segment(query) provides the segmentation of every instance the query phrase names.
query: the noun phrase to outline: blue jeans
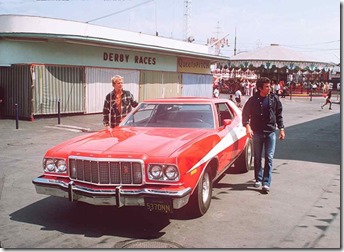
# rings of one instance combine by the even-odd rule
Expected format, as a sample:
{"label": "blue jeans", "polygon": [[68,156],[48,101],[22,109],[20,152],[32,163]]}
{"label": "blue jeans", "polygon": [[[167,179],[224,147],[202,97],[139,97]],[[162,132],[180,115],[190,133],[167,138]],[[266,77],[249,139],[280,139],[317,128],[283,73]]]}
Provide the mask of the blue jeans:
{"label": "blue jeans", "polygon": [[[266,185],[270,187],[272,174],[272,163],[274,155],[276,142],[276,136],[275,132],[267,133],[260,133],[254,132],[253,139],[254,160],[255,180],[257,181],[261,181],[263,185]],[[262,162],[262,158],[263,146],[264,148],[264,160],[265,158],[264,173],[263,171]]]}

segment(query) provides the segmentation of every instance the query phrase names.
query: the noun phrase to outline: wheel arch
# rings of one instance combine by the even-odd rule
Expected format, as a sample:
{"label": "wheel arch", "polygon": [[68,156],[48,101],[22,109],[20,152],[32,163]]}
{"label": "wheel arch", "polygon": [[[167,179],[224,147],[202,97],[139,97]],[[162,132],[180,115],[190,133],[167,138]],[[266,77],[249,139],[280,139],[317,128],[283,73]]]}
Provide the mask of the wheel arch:
{"label": "wheel arch", "polygon": [[205,168],[203,172],[205,172],[206,169],[210,169],[211,179],[212,180],[214,180],[217,176],[218,172],[219,162],[217,158],[212,158],[208,163]]}

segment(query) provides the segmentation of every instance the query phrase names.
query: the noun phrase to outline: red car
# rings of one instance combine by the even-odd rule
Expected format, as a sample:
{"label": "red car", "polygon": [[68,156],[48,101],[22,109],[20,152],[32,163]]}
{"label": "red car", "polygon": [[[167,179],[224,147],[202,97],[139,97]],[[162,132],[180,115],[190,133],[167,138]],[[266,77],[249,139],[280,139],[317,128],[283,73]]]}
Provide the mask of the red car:
{"label": "red car", "polygon": [[195,217],[203,216],[209,208],[212,194],[212,188],[214,181],[230,167],[238,172],[246,172],[251,169],[252,161],[252,144],[246,133],[241,121],[241,112],[234,103],[226,99],[219,99],[192,97],[171,98],[147,100],[139,104],[123,121],[118,127],[109,130],[105,129],[98,132],[77,137],[53,147],[46,152],[43,161],[44,174],[33,180],[37,193],[67,198],[71,201],[80,201],[95,205],[132,206],[141,206],[150,211],[157,211],[169,213],[174,210],[184,208]]}

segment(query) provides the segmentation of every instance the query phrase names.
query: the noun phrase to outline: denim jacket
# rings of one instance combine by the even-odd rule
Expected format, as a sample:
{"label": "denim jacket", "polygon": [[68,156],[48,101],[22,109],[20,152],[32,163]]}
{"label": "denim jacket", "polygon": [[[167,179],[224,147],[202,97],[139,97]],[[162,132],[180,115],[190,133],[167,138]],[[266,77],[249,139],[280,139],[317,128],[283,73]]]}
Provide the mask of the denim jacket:
{"label": "denim jacket", "polygon": [[276,131],[276,123],[279,129],[284,128],[282,112],[282,104],[280,101],[278,96],[274,94],[268,94],[268,111],[263,111],[263,103],[264,97],[261,97],[257,91],[253,96],[248,99],[244,106],[242,114],[242,120],[243,126],[250,124],[252,131],[261,133],[265,132],[267,133]]}

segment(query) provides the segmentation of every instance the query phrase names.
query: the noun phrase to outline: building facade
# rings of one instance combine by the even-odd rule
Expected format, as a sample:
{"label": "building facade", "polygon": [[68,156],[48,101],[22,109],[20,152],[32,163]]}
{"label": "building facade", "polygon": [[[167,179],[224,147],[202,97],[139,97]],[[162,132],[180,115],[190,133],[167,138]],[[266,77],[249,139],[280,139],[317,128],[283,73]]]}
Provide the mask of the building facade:
{"label": "building facade", "polygon": [[182,96],[196,96],[211,97],[213,78],[210,69],[212,64],[229,59],[224,57],[208,54],[208,46],[200,45],[154,36],[71,21],[32,16],[0,15],[0,86],[3,90],[4,96],[1,113],[5,117],[11,117],[15,116],[14,106],[18,107],[20,119],[32,119],[37,116],[58,114],[58,104],[62,114],[80,114],[101,113],[105,95],[112,90],[111,77],[117,74],[124,76],[124,89],[131,91],[138,102],[151,98]]}

